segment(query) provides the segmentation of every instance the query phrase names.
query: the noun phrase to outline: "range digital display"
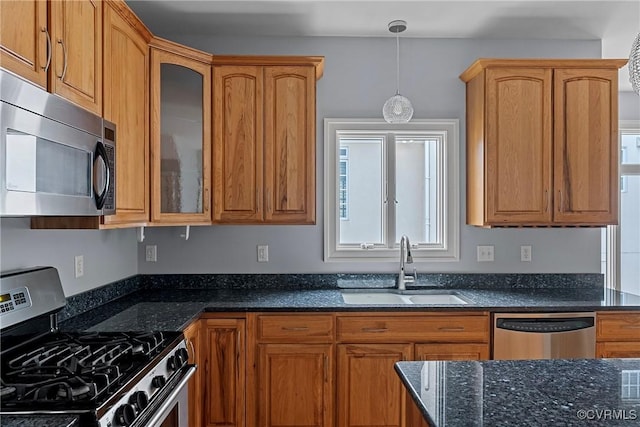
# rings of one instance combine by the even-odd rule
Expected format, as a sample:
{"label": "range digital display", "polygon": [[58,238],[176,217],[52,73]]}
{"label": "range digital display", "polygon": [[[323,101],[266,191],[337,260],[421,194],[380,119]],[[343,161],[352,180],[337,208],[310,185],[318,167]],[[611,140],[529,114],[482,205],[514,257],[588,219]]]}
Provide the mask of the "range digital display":
{"label": "range digital display", "polygon": [[11,296],[8,292],[7,294],[4,294],[0,295],[0,303],[2,303],[11,300]]}

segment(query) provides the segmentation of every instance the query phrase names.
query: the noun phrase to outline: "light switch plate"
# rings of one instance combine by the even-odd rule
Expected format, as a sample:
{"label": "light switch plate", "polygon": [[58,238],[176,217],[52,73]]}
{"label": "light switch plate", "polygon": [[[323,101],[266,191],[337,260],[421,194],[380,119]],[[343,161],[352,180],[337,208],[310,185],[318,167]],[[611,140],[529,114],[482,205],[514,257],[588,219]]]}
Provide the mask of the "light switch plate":
{"label": "light switch plate", "polygon": [[147,245],[145,249],[145,260],[148,262],[157,262],[157,245]]}

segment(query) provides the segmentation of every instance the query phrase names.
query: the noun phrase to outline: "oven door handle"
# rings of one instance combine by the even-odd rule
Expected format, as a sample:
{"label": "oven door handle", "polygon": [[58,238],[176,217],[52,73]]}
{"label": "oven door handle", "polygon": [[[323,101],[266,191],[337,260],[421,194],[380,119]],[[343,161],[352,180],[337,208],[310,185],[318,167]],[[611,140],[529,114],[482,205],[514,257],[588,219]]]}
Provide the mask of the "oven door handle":
{"label": "oven door handle", "polygon": [[167,413],[174,405],[179,395],[190,379],[193,376],[197,369],[197,365],[188,365],[189,367],[187,371],[180,380],[166,397],[160,406],[155,411],[153,415],[150,419],[144,421],[144,426],[161,426],[164,417],[166,417]]}

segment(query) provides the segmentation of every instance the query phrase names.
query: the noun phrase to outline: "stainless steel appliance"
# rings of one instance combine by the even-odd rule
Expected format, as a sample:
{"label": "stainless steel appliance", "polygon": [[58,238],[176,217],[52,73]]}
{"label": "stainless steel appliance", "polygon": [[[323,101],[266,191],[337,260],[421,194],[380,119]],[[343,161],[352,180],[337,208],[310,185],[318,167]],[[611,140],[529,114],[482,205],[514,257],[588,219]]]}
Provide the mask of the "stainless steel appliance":
{"label": "stainless steel appliance", "polygon": [[116,206],[115,163],[115,146],[116,130],[115,125],[0,68],[0,216],[39,216],[56,215],[85,216],[114,214]]}
{"label": "stainless steel appliance", "polygon": [[494,313],[493,342],[493,359],[500,360],[529,359],[558,359],[591,358],[595,357],[595,312],[582,312],[578,313]]}
{"label": "stainless steel appliance", "polygon": [[79,415],[81,426],[100,427],[130,426],[141,427],[188,427],[188,381],[197,368],[188,364],[188,351],[182,332],[90,332],[64,333],[57,330],[56,314],[66,303],[57,271],[51,267],[39,267],[0,274],[0,319],[2,326],[0,360],[0,415],[59,413]]}

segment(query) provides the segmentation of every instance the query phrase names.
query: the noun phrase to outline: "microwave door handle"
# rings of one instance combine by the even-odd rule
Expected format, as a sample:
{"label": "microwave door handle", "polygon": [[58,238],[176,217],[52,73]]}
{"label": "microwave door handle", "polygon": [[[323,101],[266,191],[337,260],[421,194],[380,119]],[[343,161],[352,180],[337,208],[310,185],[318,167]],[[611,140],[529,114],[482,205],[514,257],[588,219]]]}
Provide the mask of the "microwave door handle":
{"label": "microwave door handle", "polygon": [[[106,201],[106,195],[108,191],[110,184],[110,170],[108,162],[109,162],[106,150],[102,142],[98,140],[96,147],[94,155],[94,188],[95,194],[96,206],[98,210],[102,209]],[[105,177],[104,181],[104,185],[99,194],[95,187],[96,183],[95,170],[95,165],[100,157],[104,166],[104,173]]]}

